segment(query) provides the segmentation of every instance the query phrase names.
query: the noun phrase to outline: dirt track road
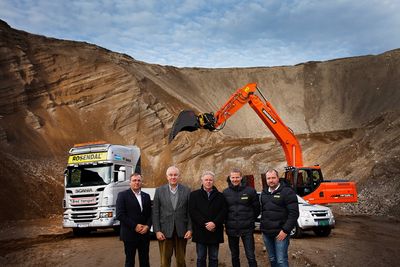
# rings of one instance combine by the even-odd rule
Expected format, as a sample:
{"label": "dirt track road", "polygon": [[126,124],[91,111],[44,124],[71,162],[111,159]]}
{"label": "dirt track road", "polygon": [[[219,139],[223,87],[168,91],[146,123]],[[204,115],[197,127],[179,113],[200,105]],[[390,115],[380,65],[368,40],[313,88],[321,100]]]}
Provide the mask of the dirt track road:
{"label": "dirt track road", "polygon": [[[14,222],[1,225],[0,234],[0,266],[123,266],[124,261],[123,246],[116,235],[110,231],[100,231],[89,236],[80,238],[74,237],[70,231],[60,228],[60,218]],[[398,255],[400,255],[400,222],[384,218],[362,217],[337,217],[337,226],[328,238],[315,237],[312,232],[299,239],[291,240],[291,244],[289,254],[291,266],[398,266]],[[262,251],[261,234],[255,233],[256,251],[259,266],[269,266],[266,253]],[[226,243],[220,247],[220,266],[231,266],[229,250]],[[152,240],[150,254],[151,266],[159,266],[158,243]],[[187,266],[195,266],[195,243],[188,242]],[[242,267],[247,265],[242,252]]]}

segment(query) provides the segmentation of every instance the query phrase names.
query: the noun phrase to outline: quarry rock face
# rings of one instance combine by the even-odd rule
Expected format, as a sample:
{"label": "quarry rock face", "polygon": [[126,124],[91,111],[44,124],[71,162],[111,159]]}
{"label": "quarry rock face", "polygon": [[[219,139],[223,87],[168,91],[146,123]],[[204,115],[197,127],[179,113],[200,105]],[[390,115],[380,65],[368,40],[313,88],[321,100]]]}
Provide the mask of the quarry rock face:
{"label": "quarry rock face", "polygon": [[[339,59],[322,62],[309,62],[294,66],[214,69],[200,68],[180,68],[150,64],[86,43],[53,39],[12,29],[4,22],[0,22],[0,154],[2,159],[0,174],[1,218],[28,218],[62,212],[63,176],[68,150],[73,144],[97,140],[120,144],[137,144],[142,150],[142,167],[146,186],[157,186],[166,182],[164,173],[167,167],[174,164],[181,168],[183,182],[194,188],[198,187],[200,175],[204,170],[213,170],[217,175],[217,187],[222,190],[226,185],[225,181],[231,167],[240,167],[246,173],[259,174],[269,167],[275,167],[282,171],[286,164],[282,149],[273,136],[249,106],[244,107],[228,121],[224,129],[216,133],[201,131],[179,134],[170,145],[167,140],[173,121],[182,109],[191,109],[197,112],[216,112],[236,89],[254,81],[275,108],[285,123],[296,133],[302,146],[305,165],[320,163],[326,179],[349,179],[357,182],[360,199],[359,203],[340,206],[343,212],[400,216],[397,204],[399,199],[400,111],[400,49],[378,55]],[[8,212],[20,208],[22,213]]]}

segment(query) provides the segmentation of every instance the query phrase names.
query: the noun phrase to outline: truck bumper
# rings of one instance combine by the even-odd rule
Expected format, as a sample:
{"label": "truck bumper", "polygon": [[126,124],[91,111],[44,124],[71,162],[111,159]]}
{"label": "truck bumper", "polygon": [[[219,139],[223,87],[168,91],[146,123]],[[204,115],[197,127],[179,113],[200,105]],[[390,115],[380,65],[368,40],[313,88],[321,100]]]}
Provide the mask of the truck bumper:
{"label": "truck bumper", "polygon": [[63,226],[65,228],[108,228],[118,226],[121,224],[115,217],[115,209],[102,209],[97,211],[95,218],[89,220],[80,218],[78,213],[74,213],[69,209],[64,211]]}
{"label": "truck bumper", "polygon": [[335,224],[335,219],[333,218],[317,219],[317,220],[313,218],[299,218],[298,221],[299,227],[304,230],[319,227],[327,227],[334,228]]}

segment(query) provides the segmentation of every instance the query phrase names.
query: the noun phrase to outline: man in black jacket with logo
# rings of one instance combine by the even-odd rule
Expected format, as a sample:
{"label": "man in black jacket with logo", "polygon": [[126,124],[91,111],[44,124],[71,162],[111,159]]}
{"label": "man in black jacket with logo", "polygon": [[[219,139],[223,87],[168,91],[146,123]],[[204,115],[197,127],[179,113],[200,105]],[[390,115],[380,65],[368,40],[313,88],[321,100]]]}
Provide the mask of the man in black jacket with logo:
{"label": "man in black jacket with logo", "polygon": [[298,202],[297,197],[292,188],[280,183],[278,173],[275,169],[269,169],[266,173],[267,183],[268,187],[263,190],[261,194],[261,218],[260,229],[263,234],[263,239],[269,255],[269,259],[272,267],[279,266],[288,266],[288,250],[290,234],[291,230],[295,227],[297,219],[299,216]]}
{"label": "man in black jacket with logo", "polygon": [[215,173],[206,170],[201,177],[202,184],[201,188],[195,191],[191,192],[189,200],[189,211],[192,222],[193,235],[192,236],[192,241],[196,243],[197,261],[197,267],[206,267],[207,252],[208,256],[209,267],[218,267],[218,261],[219,243],[224,243],[223,230],[223,224],[225,220],[226,212],[226,205],[224,197],[222,193],[218,191],[214,184]]}
{"label": "man in black jacket with logo", "polygon": [[223,194],[226,200],[228,208],[228,213],[225,225],[229,246],[231,252],[232,264],[233,267],[240,267],[239,252],[239,240],[242,239],[249,267],[257,266],[256,258],[254,251],[255,249],[253,232],[255,227],[255,221],[260,212],[260,202],[255,189],[248,186],[242,183],[242,172],[238,169],[233,169],[230,174],[229,181],[228,180],[229,187],[224,190]]}

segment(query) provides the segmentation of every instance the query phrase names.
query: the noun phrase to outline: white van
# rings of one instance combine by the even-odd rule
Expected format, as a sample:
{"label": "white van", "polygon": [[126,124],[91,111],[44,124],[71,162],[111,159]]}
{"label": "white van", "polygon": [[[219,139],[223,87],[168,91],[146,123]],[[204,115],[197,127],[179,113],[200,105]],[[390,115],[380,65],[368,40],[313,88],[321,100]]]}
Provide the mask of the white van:
{"label": "white van", "polygon": [[332,229],[335,225],[335,219],[331,209],[325,206],[313,204],[310,204],[300,197],[298,195],[299,209],[300,214],[296,225],[291,232],[291,237],[297,238],[301,237],[304,231],[312,230],[317,236],[321,236],[325,237],[330,235]]}

